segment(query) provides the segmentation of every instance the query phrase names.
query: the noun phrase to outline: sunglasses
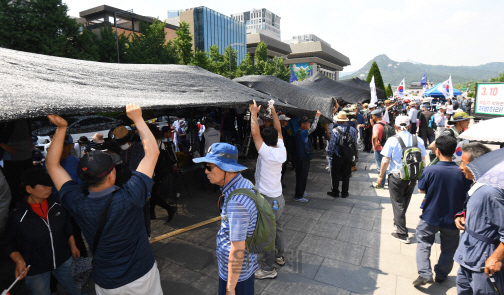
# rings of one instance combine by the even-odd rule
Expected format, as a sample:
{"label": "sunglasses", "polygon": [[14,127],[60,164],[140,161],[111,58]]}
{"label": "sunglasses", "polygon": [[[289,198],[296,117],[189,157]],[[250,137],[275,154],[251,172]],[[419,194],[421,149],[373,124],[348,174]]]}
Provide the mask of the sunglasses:
{"label": "sunglasses", "polygon": [[212,166],[206,165],[205,168],[208,172],[211,172],[214,167],[215,167],[217,166]]}

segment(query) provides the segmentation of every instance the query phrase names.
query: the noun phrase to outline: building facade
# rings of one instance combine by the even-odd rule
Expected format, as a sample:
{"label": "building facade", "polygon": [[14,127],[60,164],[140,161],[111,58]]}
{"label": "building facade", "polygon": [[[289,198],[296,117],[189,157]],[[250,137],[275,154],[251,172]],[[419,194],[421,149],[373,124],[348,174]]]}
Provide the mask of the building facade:
{"label": "building facade", "polygon": [[[112,28],[115,32],[115,20],[117,23],[117,31],[119,35],[123,33],[131,39],[131,33],[140,33],[140,22],[144,22],[151,25],[157,19],[136,14],[132,11],[127,11],[105,5],[101,5],[87,10],[81,11],[79,14],[80,17],[75,20],[98,35],[99,35],[99,29],[107,26]],[[179,26],[176,25],[166,24],[164,30],[166,34],[166,42],[177,37],[175,33]],[[117,17],[115,19],[114,17],[115,12]]]}
{"label": "building facade", "polygon": [[284,61],[284,65],[288,66],[291,71],[291,75],[290,82],[300,80],[312,75],[316,72],[320,72],[329,78],[335,80],[339,80],[339,72],[343,70],[344,67],[350,65],[350,59],[346,56],[335,50],[326,42],[316,36],[316,35],[311,34],[307,35],[294,36],[291,40],[282,41],[285,43],[290,44],[291,52]]}
{"label": "building facade", "polygon": [[262,34],[269,37],[273,38],[277,40],[281,40],[281,36],[280,23],[281,18],[279,16],[264,8],[260,9],[255,9],[248,11],[240,13],[232,14],[231,17],[236,20],[246,25],[247,34]]}
{"label": "building facade", "polygon": [[246,35],[246,25],[228,16],[227,16],[203,6],[199,7],[176,11],[168,11],[168,17],[167,24],[176,25],[183,21],[189,23],[190,32],[193,37],[193,50],[198,49],[202,51],[210,52],[210,46],[215,45],[219,46],[220,53],[224,54],[224,49],[232,44],[242,44],[232,46],[237,52],[237,63],[240,64],[245,57],[247,40]]}

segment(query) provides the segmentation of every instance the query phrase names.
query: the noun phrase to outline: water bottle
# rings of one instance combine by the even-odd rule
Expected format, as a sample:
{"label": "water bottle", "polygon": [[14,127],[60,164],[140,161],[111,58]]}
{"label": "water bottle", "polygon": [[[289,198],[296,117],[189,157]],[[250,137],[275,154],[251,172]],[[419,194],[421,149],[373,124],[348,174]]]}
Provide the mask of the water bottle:
{"label": "water bottle", "polygon": [[278,210],[279,208],[277,201],[275,201],[277,200],[273,201],[273,204],[272,209],[274,210]]}

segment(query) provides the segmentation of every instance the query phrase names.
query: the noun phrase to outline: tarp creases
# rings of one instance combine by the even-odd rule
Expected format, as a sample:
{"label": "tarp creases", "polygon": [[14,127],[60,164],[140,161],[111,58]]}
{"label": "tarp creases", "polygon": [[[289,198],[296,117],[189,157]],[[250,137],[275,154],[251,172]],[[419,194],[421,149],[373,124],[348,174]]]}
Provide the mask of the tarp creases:
{"label": "tarp creases", "polygon": [[331,79],[327,77],[320,72],[316,72],[314,75],[306,79],[307,80],[293,82],[294,85],[310,90],[315,91],[334,97],[341,97],[345,101],[351,103],[357,103],[367,101],[369,101],[371,98],[370,90],[367,90],[346,85],[339,82]]}
{"label": "tarp creases", "polygon": [[[54,113],[63,115],[118,111],[124,111],[126,103],[136,103],[144,109],[158,110],[165,108],[214,107],[247,108],[253,99],[265,107],[272,96],[255,91],[221,76],[194,66],[163,64],[123,64],[92,62],[23,52],[0,48],[0,122],[23,118],[34,118]],[[295,106],[275,101],[276,109],[284,111],[295,111]]]}
{"label": "tarp creases", "polygon": [[[290,84],[274,76],[258,75],[250,75],[237,78],[232,80],[260,92],[268,94],[287,104],[292,105],[298,108],[297,112],[293,115],[305,115],[311,118],[318,109],[324,117],[326,122],[332,122],[332,108],[334,105],[334,97]],[[304,114],[302,110],[305,110]]]}
{"label": "tarp creases", "polygon": [[[358,88],[366,90],[370,92],[370,87],[369,83],[356,77],[356,78],[347,79],[337,81],[339,82],[346,85],[351,86],[355,88]],[[386,98],[385,91],[379,88],[376,88],[377,96],[378,100],[383,100],[383,102]]]}

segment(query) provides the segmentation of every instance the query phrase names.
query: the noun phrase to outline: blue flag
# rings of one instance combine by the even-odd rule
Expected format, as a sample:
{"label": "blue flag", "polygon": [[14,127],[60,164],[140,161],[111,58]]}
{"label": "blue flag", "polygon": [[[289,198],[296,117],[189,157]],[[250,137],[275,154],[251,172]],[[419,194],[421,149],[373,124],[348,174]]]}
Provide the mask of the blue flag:
{"label": "blue flag", "polygon": [[421,80],[421,85],[426,85],[427,80],[426,73],[427,72],[425,72]]}

